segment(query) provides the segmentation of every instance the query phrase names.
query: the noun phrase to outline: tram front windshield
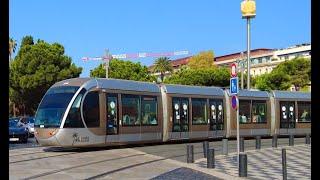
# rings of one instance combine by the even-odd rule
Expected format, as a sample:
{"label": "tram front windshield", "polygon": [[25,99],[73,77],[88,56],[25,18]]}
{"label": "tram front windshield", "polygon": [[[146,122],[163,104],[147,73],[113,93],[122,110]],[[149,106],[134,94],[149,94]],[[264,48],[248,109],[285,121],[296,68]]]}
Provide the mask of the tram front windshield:
{"label": "tram front windshield", "polygon": [[45,95],[37,111],[35,119],[35,127],[46,128],[52,128],[59,127],[62,119],[67,107],[71,100],[74,95],[79,88],[78,86],[62,86],[60,87],[54,87],[48,90],[48,91]]}

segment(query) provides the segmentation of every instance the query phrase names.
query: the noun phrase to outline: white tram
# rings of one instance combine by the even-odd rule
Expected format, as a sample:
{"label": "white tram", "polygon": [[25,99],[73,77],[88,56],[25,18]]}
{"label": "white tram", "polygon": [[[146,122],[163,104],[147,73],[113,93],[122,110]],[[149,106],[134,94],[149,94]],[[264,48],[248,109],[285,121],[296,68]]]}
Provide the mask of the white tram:
{"label": "white tram", "polygon": [[[99,146],[105,146],[134,143],[162,142],[187,139],[229,138],[235,136],[236,125],[235,112],[230,106],[231,98],[229,92],[217,87],[207,87],[159,84],[115,79],[85,78],[75,78],[57,82],[47,91],[37,109],[35,121],[35,136],[39,143],[44,146],[76,147]],[[239,96],[240,136],[254,136],[259,135],[263,136],[297,134],[302,135],[311,132],[311,93],[275,91],[271,92],[241,90]]]}

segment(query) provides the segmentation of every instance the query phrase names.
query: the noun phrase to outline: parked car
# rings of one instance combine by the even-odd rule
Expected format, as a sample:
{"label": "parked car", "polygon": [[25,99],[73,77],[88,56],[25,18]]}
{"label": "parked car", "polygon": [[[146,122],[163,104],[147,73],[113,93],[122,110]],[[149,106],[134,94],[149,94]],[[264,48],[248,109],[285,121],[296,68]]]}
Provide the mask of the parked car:
{"label": "parked car", "polygon": [[19,124],[23,125],[27,130],[28,132],[28,136],[30,137],[34,137],[34,119],[35,121],[34,117],[19,117]]}
{"label": "parked car", "polygon": [[20,124],[18,120],[14,119],[9,120],[9,141],[11,141],[27,143],[28,139],[28,131],[26,127]]}

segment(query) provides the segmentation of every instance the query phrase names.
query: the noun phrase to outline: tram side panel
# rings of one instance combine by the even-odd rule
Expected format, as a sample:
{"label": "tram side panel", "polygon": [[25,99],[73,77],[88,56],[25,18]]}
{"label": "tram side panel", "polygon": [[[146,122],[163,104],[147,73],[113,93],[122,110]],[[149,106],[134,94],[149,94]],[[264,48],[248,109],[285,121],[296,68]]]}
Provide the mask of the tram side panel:
{"label": "tram side panel", "polygon": [[[262,98],[253,98],[239,97],[239,124],[240,136],[255,136],[259,135],[264,136],[270,136],[271,132],[271,106],[270,99]],[[236,137],[237,129],[237,115],[235,109],[231,108],[230,111],[230,136]]]}
{"label": "tram side panel", "polygon": [[157,93],[143,92],[121,91],[116,91],[119,103],[118,117],[119,121],[119,129],[118,133],[112,135],[108,134],[106,142],[107,144],[116,142],[120,144],[134,143],[157,142],[162,141],[162,131],[163,127],[162,123],[163,117],[162,112],[162,103],[161,96]]}
{"label": "tram side panel", "polygon": [[[298,100],[288,99],[282,98],[284,99],[275,99],[275,105],[276,109],[275,118],[275,134],[280,135],[288,135],[292,134],[299,135],[304,135],[308,133],[311,133],[311,102],[308,100]],[[308,110],[309,108],[310,112]]]}
{"label": "tram side panel", "polygon": [[205,139],[210,138],[225,137],[225,133],[226,121],[223,119],[226,117],[224,109],[225,105],[225,100],[221,97],[217,97],[198,95],[167,94],[167,109],[168,123],[167,127],[168,131],[168,139],[172,140],[187,139]]}

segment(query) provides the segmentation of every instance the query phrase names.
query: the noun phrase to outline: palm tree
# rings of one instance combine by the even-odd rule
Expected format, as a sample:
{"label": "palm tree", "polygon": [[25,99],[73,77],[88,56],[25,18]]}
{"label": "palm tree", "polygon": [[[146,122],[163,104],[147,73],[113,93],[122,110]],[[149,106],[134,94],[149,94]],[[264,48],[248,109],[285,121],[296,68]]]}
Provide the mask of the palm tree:
{"label": "palm tree", "polygon": [[9,60],[13,59],[11,58],[13,53],[14,53],[16,49],[17,43],[14,39],[10,38],[9,41]]}
{"label": "palm tree", "polygon": [[173,70],[173,68],[168,57],[161,57],[157,59],[156,60],[154,66],[153,72],[160,72],[161,83],[162,81],[163,83],[164,76],[166,71],[172,72]]}

